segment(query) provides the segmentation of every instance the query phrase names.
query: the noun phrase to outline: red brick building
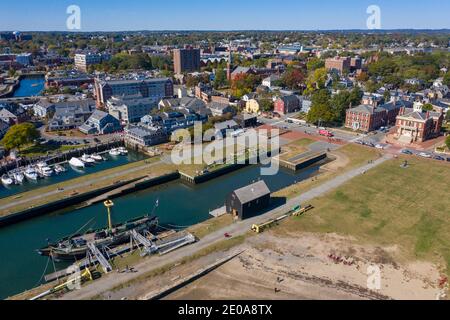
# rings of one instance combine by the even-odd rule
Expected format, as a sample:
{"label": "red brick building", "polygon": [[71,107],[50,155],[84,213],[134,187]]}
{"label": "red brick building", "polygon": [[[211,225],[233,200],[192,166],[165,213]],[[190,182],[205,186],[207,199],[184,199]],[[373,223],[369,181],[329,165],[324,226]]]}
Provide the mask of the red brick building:
{"label": "red brick building", "polygon": [[330,58],[326,59],[325,64],[326,69],[330,71],[337,71],[341,74],[346,73],[350,71],[351,63],[351,58],[347,57],[336,57],[334,58]]}
{"label": "red brick building", "polygon": [[347,110],[345,126],[356,131],[369,132],[376,130],[383,126],[387,126],[394,125],[401,108],[412,106],[412,102],[401,100],[399,101],[392,101],[386,104],[379,106],[375,104],[369,105],[363,104],[355,108]]}
{"label": "red brick building", "polygon": [[290,95],[288,96],[284,96],[277,99],[274,104],[274,111],[282,115],[283,115],[301,110],[300,101],[295,95]]}
{"label": "red brick building", "polygon": [[440,134],[444,117],[442,112],[430,112],[432,111],[422,112],[422,103],[415,103],[414,108],[413,109],[401,108],[400,112],[397,118],[396,127],[396,131],[394,138],[401,143],[420,143],[438,137]]}
{"label": "red brick building", "polygon": [[379,107],[375,107],[370,105],[361,105],[359,106],[348,110],[346,114],[346,120],[345,127],[352,129],[356,131],[369,132],[376,130],[382,126],[386,124],[386,110]]}

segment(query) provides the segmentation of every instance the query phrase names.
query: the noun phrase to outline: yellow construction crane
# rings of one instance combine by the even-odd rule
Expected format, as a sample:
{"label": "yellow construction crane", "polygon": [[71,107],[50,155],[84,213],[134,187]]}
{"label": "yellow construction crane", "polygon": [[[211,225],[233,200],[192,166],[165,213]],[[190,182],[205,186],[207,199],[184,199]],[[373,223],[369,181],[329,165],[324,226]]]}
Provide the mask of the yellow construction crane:
{"label": "yellow construction crane", "polygon": [[74,286],[78,284],[80,284],[87,281],[92,281],[93,279],[92,274],[89,269],[90,268],[86,268],[79,276],[75,277],[69,277],[69,280],[68,280],[64,283],[58,285],[49,290],[46,291],[30,299],[31,300],[37,300],[42,298],[48,295],[53,294],[60,291],[65,289],[69,289]]}

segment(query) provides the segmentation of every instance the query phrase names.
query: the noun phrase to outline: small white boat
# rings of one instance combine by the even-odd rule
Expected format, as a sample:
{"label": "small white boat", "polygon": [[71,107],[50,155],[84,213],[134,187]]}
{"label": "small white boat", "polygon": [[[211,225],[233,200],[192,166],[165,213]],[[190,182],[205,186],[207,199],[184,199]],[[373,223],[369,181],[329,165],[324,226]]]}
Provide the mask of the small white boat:
{"label": "small white boat", "polygon": [[106,160],[101,156],[95,153],[90,156],[90,157],[96,161],[99,162]]}
{"label": "small white boat", "polygon": [[15,180],[17,184],[22,184],[24,181],[25,177],[23,173],[19,171],[13,173],[14,180]]}
{"label": "small white boat", "polygon": [[1,178],[2,183],[6,186],[9,186],[14,184],[14,180],[9,176],[10,175],[4,174]]}
{"label": "small white boat", "polygon": [[24,174],[26,178],[30,180],[37,181],[39,178],[38,174],[34,168],[30,167],[29,167],[25,170]]}
{"label": "small white boat", "polygon": [[76,168],[85,168],[85,163],[79,159],[74,157],[69,161],[69,163],[70,165]]}
{"label": "small white boat", "polygon": [[122,147],[121,146],[118,150],[121,155],[128,155],[128,150],[126,148]]}
{"label": "small white boat", "polygon": [[56,166],[55,164],[54,171],[58,174],[65,172],[66,172],[66,168],[65,168],[61,165],[57,164]]}
{"label": "small white boat", "polygon": [[117,156],[121,155],[121,151],[120,153],[119,149],[111,149],[109,152],[110,155],[113,156]]}
{"label": "small white boat", "polygon": [[43,162],[39,162],[37,165],[37,169],[40,174],[45,177],[50,177],[52,176],[54,172],[53,169],[48,166],[47,163]]}
{"label": "small white boat", "polygon": [[85,154],[81,157],[81,161],[82,161],[86,164],[88,165],[92,165],[96,163],[96,161],[88,155],[86,154]]}

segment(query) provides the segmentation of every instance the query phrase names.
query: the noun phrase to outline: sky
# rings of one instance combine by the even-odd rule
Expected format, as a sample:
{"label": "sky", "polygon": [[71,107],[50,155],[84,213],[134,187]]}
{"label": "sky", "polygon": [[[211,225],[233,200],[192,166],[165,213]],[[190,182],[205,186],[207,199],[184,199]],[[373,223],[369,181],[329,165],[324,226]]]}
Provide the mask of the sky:
{"label": "sky", "polygon": [[81,12],[81,31],[123,31],[146,30],[322,30],[367,29],[367,20],[370,16],[366,12],[369,5],[378,5],[381,10],[381,29],[435,29],[450,28],[450,1],[446,0],[287,0],[278,1],[272,0],[92,0],[24,0],[16,1],[0,0],[0,31],[67,31],[66,22],[69,16],[66,12],[68,5],[79,5]]}

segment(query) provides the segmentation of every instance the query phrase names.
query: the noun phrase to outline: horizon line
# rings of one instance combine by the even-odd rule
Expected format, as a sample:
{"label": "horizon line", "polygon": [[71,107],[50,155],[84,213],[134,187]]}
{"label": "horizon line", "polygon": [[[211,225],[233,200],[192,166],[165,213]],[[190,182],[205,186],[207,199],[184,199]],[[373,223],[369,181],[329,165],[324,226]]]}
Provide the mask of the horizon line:
{"label": "horizon line", "polygon": [[17,29],[13,30],[1,30],[0,32],[15,32],[15,31],[27,33],[70,33],[74,34],[91,33],[114,33],[137,32],[210,32],[354,32],[377,33],[399,31],[426,31],[430,32],[443,31],[450,32],[450,27],[445,28],[402,28],[380,29],[360,29],[356,28],[338,29],[153,29],[155,30],[147,29],[121,30],[44,30],[21,30]]}

